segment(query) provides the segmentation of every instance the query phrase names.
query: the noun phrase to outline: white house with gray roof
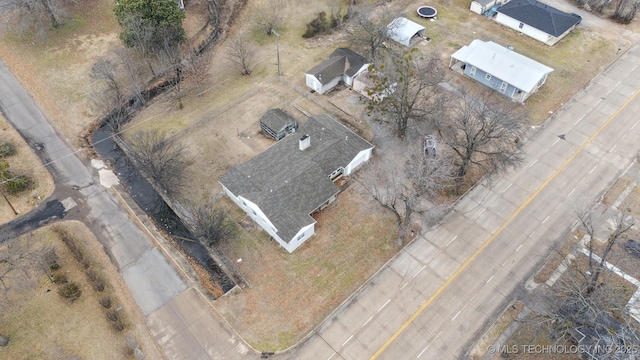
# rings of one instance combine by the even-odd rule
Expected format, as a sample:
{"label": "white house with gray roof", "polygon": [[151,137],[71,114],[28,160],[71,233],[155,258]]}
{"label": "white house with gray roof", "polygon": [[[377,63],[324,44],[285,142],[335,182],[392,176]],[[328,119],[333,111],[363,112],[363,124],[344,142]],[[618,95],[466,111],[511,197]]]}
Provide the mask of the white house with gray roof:
{"label": "white house with gray roof", "polygon": [[330,55],[329,59],[317,65],[307,72],[305,74],[306,85],[319,94],[323,94],[329,91],[342,82],[351,87],[354,80],[358,75],[367,70],[370,64],[369,60],[353,51],[347,48],[338,48]]}
{"label": "white house with gray roof", "polygon": [[240,207],[275,240],[290,253],[295,250],[314,234],[314,228],[316,221],[311,215],[325,207],[335,199],[339,191],[334,181],[343,176],[348,176],[360,165],[371,158],[373,146],[353,132],[327,115],[315,115],[299,126],[298,131],[299,136],[287,136],[247,162],[233,167],[219,181],[225,194]]}
{"label": "white house with gray roof", "polygon": [[546,4],[535,0],[512,0],[497,9],[497,14],[494,21],[523,33],[531,37],[548,45],[553,45],[565,36],[581,22],[582,18],[578,14],[564,12]]}
{"label": "white house with gray roof", "polygon": [[518,102],[522,103],[542,86],[553,69],[536,61],[517,53],[511,49],[490,41],[484,41],[476,39],[469,45],[463,47],[451,55],[449,68],[459,66],[463,73],[467,76]]}

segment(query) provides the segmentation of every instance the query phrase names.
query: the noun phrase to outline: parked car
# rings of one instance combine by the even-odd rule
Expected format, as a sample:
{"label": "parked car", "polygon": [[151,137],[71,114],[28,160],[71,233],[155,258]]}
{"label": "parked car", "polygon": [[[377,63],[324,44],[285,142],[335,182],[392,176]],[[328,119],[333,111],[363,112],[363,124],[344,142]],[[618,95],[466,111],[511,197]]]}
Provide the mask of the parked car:
{"label": "parked car", "polygon": [[632,255],[636,256],[636,257],[640,258],[640,242],[635,240],[630,239],[626,242],[625,246],[625,250]]}

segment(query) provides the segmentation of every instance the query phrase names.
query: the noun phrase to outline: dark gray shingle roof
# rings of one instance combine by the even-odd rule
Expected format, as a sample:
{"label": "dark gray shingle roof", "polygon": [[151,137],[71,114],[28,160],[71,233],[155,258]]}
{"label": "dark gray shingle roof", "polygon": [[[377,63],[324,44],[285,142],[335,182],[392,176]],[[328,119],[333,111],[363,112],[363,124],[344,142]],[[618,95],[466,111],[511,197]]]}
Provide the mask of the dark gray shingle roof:
{"label": "dark gray shingle roof", "polygon": [[329,59],[317,65],[306,73],[315,76],[323,86],[332,80],[344,74],[351,77],[364,65],[370,62],[364,57],[347,48],[337,48],[331,55]]}
{"label": "dark gray shingle roof", "polygon": [[579,23],[581,19],[580,15],[566,13],[536,0],[513,0],[500,7],[497,11],[528,25],[538,29],[555,37],[560,36],[573,26]]}
{"label": "dark gray shingle roof", "polygon": [[[310,214],[332,197],[338,193],[338,189],[328,176],[335,170],[346,166],[360,151],[372,148],[372,145],[327,115],[316,115],[300,125],[298,131],[299,136],[287,136],[247,162],[233,167],[221,178],[220,183],[232,192],[256,203],[278,230],[278,234],[283,241],[289,242],[302,227],[316,222]],[[303,151],[299,150],[299,139],[304,133],[310,136],[310,147]]]}

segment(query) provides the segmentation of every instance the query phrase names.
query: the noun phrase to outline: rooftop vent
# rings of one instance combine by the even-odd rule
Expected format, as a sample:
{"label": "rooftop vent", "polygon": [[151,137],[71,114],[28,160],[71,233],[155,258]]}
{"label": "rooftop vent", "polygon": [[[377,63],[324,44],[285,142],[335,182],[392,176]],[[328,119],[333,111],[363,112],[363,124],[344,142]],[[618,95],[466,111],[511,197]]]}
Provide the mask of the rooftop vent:
{"label": "rooftop vent", "polygon": [[310,137],[308,134],[304,134],[299,140],[299,149],[302,151],[310,147]]}

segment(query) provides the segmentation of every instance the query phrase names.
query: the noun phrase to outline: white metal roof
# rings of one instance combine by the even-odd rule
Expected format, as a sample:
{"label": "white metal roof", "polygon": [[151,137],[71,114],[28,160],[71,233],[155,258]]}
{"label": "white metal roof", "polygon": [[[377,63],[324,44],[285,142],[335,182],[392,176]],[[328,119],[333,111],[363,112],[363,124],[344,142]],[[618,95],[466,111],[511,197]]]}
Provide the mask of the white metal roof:
{"label": "white metal roof", "polygon": [[392,39],[406,46],[410,46],[410,41],[414,35],[418,33],[422,36],[424,36],[425,27],[419,24],[407,19],[403,17],[398,17],[391,22],[387,27],[387,35]]}
{"label": "white metal roof", "polygon": [[476,39],[470,45],[462,47],[452,55],[452,58],[477,68],[499,79],[504,81],[525,92],[531,92],[543,77],[554,70],[547,66],[491,41],[486,42]]}

